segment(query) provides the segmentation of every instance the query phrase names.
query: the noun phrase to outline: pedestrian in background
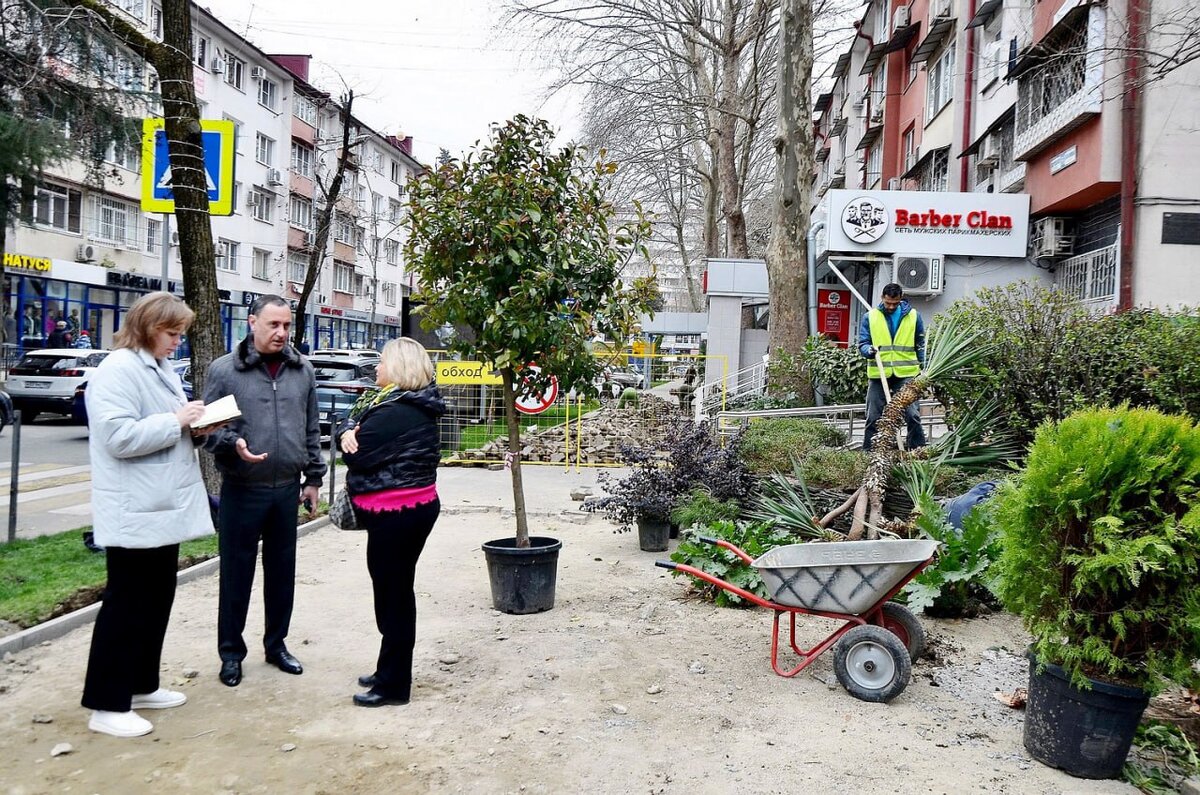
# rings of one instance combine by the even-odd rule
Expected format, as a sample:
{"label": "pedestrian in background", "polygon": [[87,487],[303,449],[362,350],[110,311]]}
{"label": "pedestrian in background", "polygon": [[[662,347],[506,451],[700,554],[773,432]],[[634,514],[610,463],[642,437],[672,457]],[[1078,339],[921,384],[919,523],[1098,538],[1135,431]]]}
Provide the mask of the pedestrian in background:
{"label": "pedestrian in background", "polygon": [[154,727],[134,710],[174,708],[187,702],[184,694],[159,687],[161,652],[175,593],[179,543],[214,531],[193,440],[206,434],[190,427],[203,413],[203,403],[187,401],[178,377],[168,362],[195,315],[179,298],[162,292],[145,295],[132,305],[115,337],[116,348],[89,378],[86,400],[90,423],[89,446],[92,471],[93,532],[96,543],[106,548],[107,581],[93,632],[82,702],[92,712],[89,729],[122,738],[144,735]]}
{"label": "pedestrian in background", "polygon": [[348,468],[346,483],[359,522],[367,531],[367,566],[372,580],[376,626],[382,637],[375,672],[357,680],[368,691],[353,696],[353,703],[365,707],[406,704],[410,700],[416,624],[415,567],[441,509],[435,481],[441,451],[437,421],[446,408],[433,380],[434,368],[424,346],[409,337],[390,340],[383,348],[377,371],[378,392],[363,412],[344,421],[334,436]]}
{"label": "pedestrian in background", "polygon": [[288,343],[293,315],[287,302],[278,295],[262,295],[252,303],[248,317],[250,332],[233,351],[211,363],[203,396],[208,403],[233,394],[243,414],[210,438],[207,444],[223,477],[219,506],[220,562],[218,649],[221,661],[219,680],[230,688],[242,681],[242,662],[247,654],[244,634],[260,540],[262,544],[263,593],[265,608],[264,648],[266,661],[288,674],[302,675],[302,664],[286,647],[294,600],[298,505],[303,501],[312,517],[326,466],[321,455],[315,375],[312,365]]}
{"label": "pedestrian in background", "polygon": [[[919,374],[925,360],[925,329],[921,315],[904,300],[902,287],[894,282],[884,286],[880,304],[862,317],[858,338],[858,345],[861,355],[868,359],[867,371],[869,382],[866,400],[866,419],[862,449],[869,452],[875,435],[876,426],[886,404],[881,377],[886,378],[888,387],[892,396],[909,380]],[[908,450],[926,446],[926,439],[915,402],[905,409]]]}

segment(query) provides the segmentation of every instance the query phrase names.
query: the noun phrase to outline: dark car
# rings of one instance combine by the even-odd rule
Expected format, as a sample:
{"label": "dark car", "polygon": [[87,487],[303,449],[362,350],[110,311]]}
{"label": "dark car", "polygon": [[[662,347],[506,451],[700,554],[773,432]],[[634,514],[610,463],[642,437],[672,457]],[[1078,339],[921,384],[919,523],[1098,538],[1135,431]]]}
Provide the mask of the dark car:
{"label": "dark car", "polygon": [[[76,424],[89,425],[85,399],[87,382],[83,381],[75,389],[71,406],[71,417]],[[174,362],[172,366],[181,379],[183,390],[187,399],[193,400],[190,359],[182,359]]]}
{"label": "dark car", "polygon": [[317,394],[322,442],[331,438],[333,427],[343,419],[353,405],[363,393],[376,388],[375,382],[378,359],[373,357],[323,357],[313,356],[309,359],[314,368],[317,384]]}

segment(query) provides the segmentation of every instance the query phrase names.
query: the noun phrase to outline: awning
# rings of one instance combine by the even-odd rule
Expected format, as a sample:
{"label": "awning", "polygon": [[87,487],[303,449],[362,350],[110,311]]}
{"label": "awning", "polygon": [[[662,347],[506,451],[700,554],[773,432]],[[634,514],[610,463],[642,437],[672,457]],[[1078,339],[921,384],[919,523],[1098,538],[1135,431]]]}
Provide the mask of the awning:
{"label": "awning", "polygon": [[912,179],[922,172],[935,155],[940,152],[948,152],[950,147],[948,146],[933,148],[920,157],[913,166],[901,175],[901,179]]}
{"label": "awning", "polygon": [[873,45],[867,54],[859,73],[861,75],[867,75],[872,73],[887,51],[888,42],[884,41]]}
{"label": "awning", "polygon": [[831,103],[833,95],[832,92],[827,92],[819,95],[814,106],[814,112],[819,113],[824,113],[829,107]]}
{"label": "awning", "polygon": [[851,52],[844,52],[838,59],[831,75],[834,80],[846,74],[851,60]]}
{"label": "awning", "polygon": [[1060,21],[1052,27],[1040,41],[1028,49],[1024,54],[1020,56],[1017,62],[1007,75],[1007,79],[1011,80],[1028,71],[1048,61],[1052,58],[1063,55],[1062,50],[1058,45],[1059,33],[1072,29],[1082,21],[1085,25],[1090,5],[1079,5],[1068,11]]}
{"label": "awning", "polygon": [[883,130],[883,125],[881,124],[873,127],[870,127],[865,131],[856,148],[859,151],[867,150],[880,136]]}
{"label": "awning", "polygon": [[975,154],[982,145],[985,139],[997,131],[1015,118],[1016,106],[1015,101],[1011,106],[1000,114],[977,139],[960,154],[957,158],[962,158]]}
{"label": "awning", "polygon": [[889,53],[905,49],[912,40],[918,35],[920,28],[920,21],[909,25],[895,32],[889,42],[887,43],[886,52]]}
{"label": "awning", "polygon": [[937,19],[933,22],[928,33],[913,53],[911,60],[918,63],[927,61],[936,51],[940,49],[948,34],[954,27],[956,19],[951,17]]}
{"label": "awning", "polygon": [[829,130],[830,136],[839,136],[847,128],[847,119],[843,116],[835,116]]}
{"label": "awning", "polygon": [[965,29],[970,29],[986,25],[993,15],[1001,8],[1003,0],[986,0],[983,4],[979,6],[975,14],[967,24]]}
{"label": "awning", "polygon": [[823,162],[828,159],[830,152],[829,148],[824,146],[817,149],[815,156],[816,163]]}

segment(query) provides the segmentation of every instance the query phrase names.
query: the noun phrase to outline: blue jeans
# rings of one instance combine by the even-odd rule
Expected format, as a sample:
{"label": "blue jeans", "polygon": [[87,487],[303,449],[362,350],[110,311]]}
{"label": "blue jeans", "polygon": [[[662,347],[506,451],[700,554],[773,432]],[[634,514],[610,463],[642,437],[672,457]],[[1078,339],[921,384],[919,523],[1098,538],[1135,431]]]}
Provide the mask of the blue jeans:
{"label": "blue jeans", "polygon": [[[869,381],[866,402],[866,422],[863,443],[863,450],[870,451],[878,420],[887,404],[880,379],[874,378]],[[905,418],[907,430],[907,449],[911,450],[925,446],[927,441],[919,416],[917,405],[913,403],[905,409]],[[889,392],[893,395],[911,379],[891,375],[887,380]]]}

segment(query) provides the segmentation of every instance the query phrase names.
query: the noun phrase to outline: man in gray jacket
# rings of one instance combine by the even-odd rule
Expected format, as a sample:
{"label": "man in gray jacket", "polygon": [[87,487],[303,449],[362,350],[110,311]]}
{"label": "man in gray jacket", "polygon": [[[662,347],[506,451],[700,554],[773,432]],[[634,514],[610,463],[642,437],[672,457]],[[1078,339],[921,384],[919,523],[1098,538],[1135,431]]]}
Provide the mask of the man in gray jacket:
{"label": "man in gray jacket", "polygon": [[252,304],[248,318],[251,332],[233,351],[211,363],[203,399],[207,403],[234,394],[242,415],[210,436],[206,444],[223,476],[219,514],[220,571],[218,641],[221,660],[220,681],[231,688],[240,684],[247,648],[243,639],[260,537],[262,541],[265,614],[264,648],[267,662],[290,674],[302,674],[302,665],[284,646],[293,609],[298,503],[307,503],[311,515],[326,468],[321,456],[317,394],[313,366],[288,344],[292,315],[287,301],[276,295],[264,295]]}

